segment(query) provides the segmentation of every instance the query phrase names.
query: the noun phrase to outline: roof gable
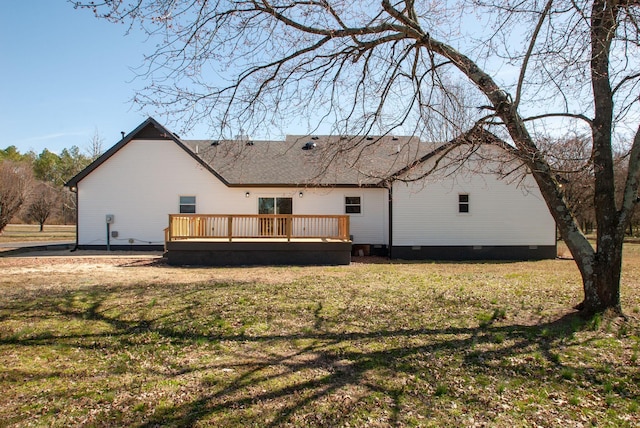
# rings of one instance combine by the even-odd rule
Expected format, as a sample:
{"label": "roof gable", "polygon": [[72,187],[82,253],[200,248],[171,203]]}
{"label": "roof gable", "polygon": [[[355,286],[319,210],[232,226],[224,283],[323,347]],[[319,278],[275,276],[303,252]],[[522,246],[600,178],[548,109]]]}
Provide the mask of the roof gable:
{"label": "roof gable", "polygon": [[414,181],[417,179],[422,179],[433,171],[417,171],[417,175],[411,176],[412,172],[432,159],[437,159],[441,156],[446,157],[448,152],[463,146],[468,146],[471,148],[462,157],[453,160],[449,159],[444,165],[450,165],[451,160],[456,164],[464,164],[468,159],[472,152],[481,147],[494,147],[500,149],[505,156],[502,161],[510,162],[517,158],[513,148],[504,141],[492,133],[480,127],[474,127],[447,142],[437,146],[430,152],[403,167],[390,176],[386,181],[393,181],[397,180],[406,181]]}
{"label": "roof gable", "polygon": [[137,127],[99,157],[65,184],[68,187],[76,187],[79,182],[104,163],[127,144],[134,139],[152,140],[169,140],[175,143],[189,155],[223,182],[227,184],[225,180],[219,175],[206,163],[184,145],[177,136],[168,130],[154,119],[151,116]]}
{"label": "roof gable", "polygon": [[146,125],[143,125],[135,134],[132,138],[150,140],[158,140],[175,139],[176,137],[171,133],[152,119],[150,117],[149,120],[145,121]]}

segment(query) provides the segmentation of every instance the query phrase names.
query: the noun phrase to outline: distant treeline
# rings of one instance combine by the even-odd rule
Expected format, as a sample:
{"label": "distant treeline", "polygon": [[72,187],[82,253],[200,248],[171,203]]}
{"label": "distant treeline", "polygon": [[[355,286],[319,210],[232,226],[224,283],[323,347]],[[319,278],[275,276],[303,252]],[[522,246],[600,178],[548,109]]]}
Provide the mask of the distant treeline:
{"label": "distant treeline", "polygon": [[8,222],[38,223],[42,229],[45,222],[60,224],[73,224],[76,220],[76,197],[64,184],[98,157],[102,151],[102,140],[96,132],[88,149],[82,150],[76,146],[64,149],[58,154],[45,149],[39,155],[32,151],[21,153],[13,144],[0,151],[0,234]]}

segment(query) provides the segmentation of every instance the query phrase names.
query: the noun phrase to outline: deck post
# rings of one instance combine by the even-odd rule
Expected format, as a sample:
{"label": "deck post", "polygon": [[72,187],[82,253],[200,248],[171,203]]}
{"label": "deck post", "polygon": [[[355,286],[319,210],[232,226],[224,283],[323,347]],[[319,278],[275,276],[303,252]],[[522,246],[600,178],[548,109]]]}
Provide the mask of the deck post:
{"label": "deck post", "polygon": [[350,217],[347,216],[347,217],[343,219],[345,232],[343,236],[343,239],[349,240],[350,238]]}
{"label": "deck post", "polygon": [[291,241],[292,227],[292,216],[290,215],[289,214],[286,218],[286,227],[287,241],[289,242]]}
{"label": "deck post", "polygon": [[230,215],[228,217],[228,238],[229,242],[232,242],[233,230],[233,217],[234,216]]}

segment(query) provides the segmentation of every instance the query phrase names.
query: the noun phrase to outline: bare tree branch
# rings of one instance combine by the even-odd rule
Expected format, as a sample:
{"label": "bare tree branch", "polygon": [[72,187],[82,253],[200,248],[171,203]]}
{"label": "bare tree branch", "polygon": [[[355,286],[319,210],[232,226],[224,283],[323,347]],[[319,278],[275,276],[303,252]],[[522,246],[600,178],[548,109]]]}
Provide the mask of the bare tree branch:
{"label": "bare tree branch", "polygon": [[[640,85],[640,1],[577,0],[461,0],[449,2],[416,2],[412,0],[375,0],[360,2],[341,0],[114,0],[97,5],[74,2],[77,7],[86,7],[108,20],[138,23],[153,36],[164,35],[158,49],[150,55],[143,77],[152,83],[135,99],[193,123],[205,119],[221,134],[246,129],[260,131],[293,118],[305,118],[316,130],[324,120],[336,134],[383,134],[390,130],[407,129],[421,137],[438,136],[439,142],[452,140],[441,136],[464,132],[476,124],[498,133],[506,142],[511,157],[525,164],[537,184],[582,274],[586,310],[590,312],[610,308],[620,312],[619,293],[623,231],[636,204],[632,196],[638,182],[638,130],[631,143],[626,185],[616,175],[613,140],[627,141],[640,120],[637,89]],[[576,204],[565,180],[568,173],[591,174],[595,184],[593,204],[596,215],[598,242],[594,249],[580,229]],[[586,124],[590,131],[591,156],[578,165],[578,158],[561,160],[542,141],[547,128],[584,129]],[[352,161],[370,145],[355,138],[343,141],[324,160],[337,163],[347,152]],[[461,103],[458,89],[483,98],[475,103]],[[446,162],[461,162],[451,151],[433,166],[437,169]],[[518,169],[505,159],[504,175],[512,177]],[[614,194],[624,186],[624,200],[618,209]],[[477,150],[464,153],[474,159],[482,154]],[[218,74],[207,72],[212,65]],[[554,144],[564,140],[556,135]]]}

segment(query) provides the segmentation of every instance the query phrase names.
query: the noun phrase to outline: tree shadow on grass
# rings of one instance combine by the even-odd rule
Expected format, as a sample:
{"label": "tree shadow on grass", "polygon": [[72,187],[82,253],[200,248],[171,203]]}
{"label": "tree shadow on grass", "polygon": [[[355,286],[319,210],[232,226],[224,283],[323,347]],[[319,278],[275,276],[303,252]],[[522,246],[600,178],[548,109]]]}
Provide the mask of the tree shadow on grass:
{"label": "tree shadow on grass", "polygon": [[[553,368],[543,371],[558,371],[564,365],[554,354],[554,343],[563,338],[582,321],[572,314],[553,322],[536,326],[495,326],[483,328],[457,328],[379,331],[362,333],[322,334],[248,338],[228,337],[219,339],[227,341],[284,341],[310,339],[318,343],[301,349],[294,354],[274,356],[258,364],[253,363],[224,387],[214,392],[201,394],[197,399],[155,413],[140,426],[151,427],[161,424],[176,425],[189,425],[212,416],[237,411],[245,416],[221,418],[222,423],[245,422],[249,425],[262,422],[264,426],[280,426],[290,424],[304,426],[342,426],[353,420],[352,413],[363,407],[368,408],[367,413],[374,412],[375,405],[367,401],[371,395],[383,396],[387,410],[384,423],[391,426],[403,425],[402,412],[409,394],[405,384],[393,381],[419,374],[432,386],[424,388],[420,401],[437,401],[438,385],[447,384],[446,374],[420,365],[418,360],[437,358],[447,359],[452,355],[462,355],[464,367],[474,376],[489,373],[502,378],[526,378],[544,374],[538,369],[533,369],[527,361],[505,368],[494,362],[501,362],[508,358],[531,352],[531,347],[538,348]],[[400,338],[420,338],[429,343],[421,345],[389,347],[377,351],[347,350],[341,349],[341,344],[372,340],[396,340]],[[321,374],[275,388],[252,390],[251,385],[272,383],[274,379],[284,380],[292,374],[320,369]],[[285,404],[280,406],[277,414],[268,415],[261,421],[262,415],[244,411],[252,407],[259,408],[261,403],[276,402],[284,399]],[[481,345],[494,342],[495,335],[504,335],[511,344],[499,349],[469,351]],[[340,401],[340,391],[366,390],[362,395],[347,403]],[[482,393],[466,394],[465,400],[483,402]],[[268,375],[269,367],[285,366],[286,371]],[[376,372],[386,372],[385,379],[376,378]],[[372,420],[368,417],[358,421],[363,424]],[[445,385],[445,394],[452,388]],[[541,330],[545,331],[544,338],[540,337]]]}
{"label": "tree shadow on grass", "polygon": [[[46,313],[45,318],[57,318],[109,326],[108,331],[99,333],[64,332],[0,337],[0,346],[31,347],[69,346],[78,349],[113,348],[131,353],[155,351],[154,344],[147,341],[154,337],[179,354],[190,348],[204,347],[203,355],[194,355],[186,364],[180,357],[169,361],[171,367],[148,368],[137,389],[153,390],[168,382],[178,385],[182,397],[167,397],[163,404],[148,402],[148,411],[133,415],[128,409],[136,402],[135,395],[126,406],[105,411],[94,422],[101,425],[116,420],[143,427],[163,425],[190,426],[198,422],[215,425],[304,426],[382,425],[398,426],[417,422],[410,419],[417,414],[427,418],[431,412],[441,412],[445,401],[464,404],[477,420],[490,424],[498,414],[495,409],[484,410],[496,397],[496,382],[532,385],[562,383],[563,370],[575,369],[566,366],[558,351],[567,341],[577,342],[573,334],[590,326],[574,312],[549,322],[527,325],[492,322],[482,326],[417,328],[373,328],[356,331],[336,331],[326,327],[329,316],[320,314],[322,306],[313,307],[310,327],[281,334],[242,334],[229,329],[189,329],[185,327],[199,303],[195,299],[170,314],[149,315],[142,311],[121,314],[106,302],[119,289],[94,287],[83,294],[82,306],[77,304],[75,294],[63,293],[49,295],[37,309]],[[616,365],[606,368],[585,361],[580,380],[595,390],[612,374],[619,377],[627,376],[627,369]],[[113,365],[110,376],[117,379],[122,373],[140,377],[140,364]],[[17,383],[26,373],[12,371],[8,380]],[[463,412],[451,419],[463,424],[467,415]],[[59,371],[52,370],[44,378],[66,376]],[[638,400],[638,388],[626,392],[631,399]],[[59,400],[70,399],[74,392],[59,393]],[[168,316],[185,322],[165,322]],[[640,382],[637,373],[629,382]],[[476,386],[481,382],[489,382],[483,389]],[[124,391],[114,386],[115,393]]]}

